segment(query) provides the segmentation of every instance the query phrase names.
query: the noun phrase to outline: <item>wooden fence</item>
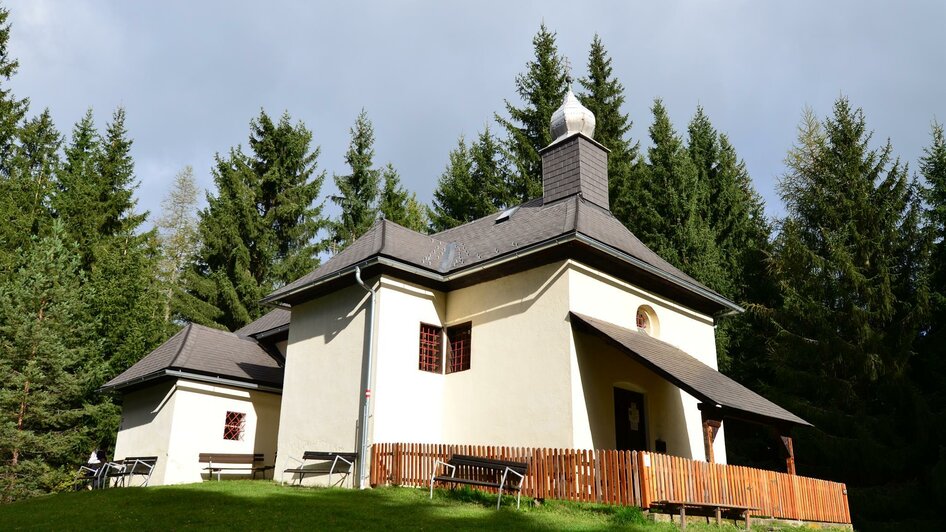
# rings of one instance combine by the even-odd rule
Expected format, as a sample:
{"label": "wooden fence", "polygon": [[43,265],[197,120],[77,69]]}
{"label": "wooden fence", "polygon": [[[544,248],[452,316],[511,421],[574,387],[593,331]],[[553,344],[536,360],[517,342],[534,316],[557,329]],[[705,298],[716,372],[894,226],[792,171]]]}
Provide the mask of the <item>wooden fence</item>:
{"label": "wooden fence", "polygon": [[657,501],[672,500],[749,506],[757,509],[751,515],[834,523],[851,523],[845,484],[745,467],[710,463],[654,453],[630,451],[555,449],[491,446],[401,443],[373,444],[370,481],[373,486],[388,484],[423,487],[429,486],[435,460],[445,461],[455,453],[530,463],[522,494],[531,497],[614,504],[648,508]]}

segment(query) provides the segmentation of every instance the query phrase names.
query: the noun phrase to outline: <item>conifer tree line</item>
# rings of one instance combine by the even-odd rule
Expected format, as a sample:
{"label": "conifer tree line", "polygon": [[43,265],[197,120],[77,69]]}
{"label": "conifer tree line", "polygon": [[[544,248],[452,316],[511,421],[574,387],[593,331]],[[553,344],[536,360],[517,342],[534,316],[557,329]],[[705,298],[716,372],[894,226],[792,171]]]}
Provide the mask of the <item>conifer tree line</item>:
{"label": "conifer tree line", "polygon": [[[439,232],[542,196],[540,150],[551,142],[549,120],[570,88],[596,117],[595,138],[610,150],[608,164],[611,213],[653,250],[684,272],[747,309],[743,314],[716,317],[720,369],[812,422],[816,427],[795,431],[798,473],[847,482],[856,523],[876,523],[905,510],[946,504],[946,470],[944,378],[946,374],[946,145],[942,125],[932,123],[929,144],[915,168],[898,159],[893,146],[873,134],[864,111],[842,96],[826,116],[804,111],[795,144],[788,148],[779,188],[785,216],[769,220],[745,164],[727,135],[713,127],[708,111],[698,106],[687,125],[673,125],[663,100],[653,100],[647,130],[637,133],[623,107],[628,96],[601,38],[592,39],[583,75],[573,80],[557,47],[555,33],[542,24],[533,39],[533,56],[513,82],[514,94],[477,134],[459,137],[427,207],[403,185],[393,164],[376,161],[374,128],[365,110],[352,123],[344,171],[331,175],[338,193],[323,197],[325,180],[312,130],[286,113],[276,118],[262,111],[250,121],[247,143],[212,157],[213,188],[205,193],[203,208],[192,168],[182,168],[155,218],[137,208],[135,171],[124,108],[116,109],[104,127],[96,124],[92,109],[65,135],[55,127],[48,109],[36,114],[7,87],[18,63],[6,53],[10,32],[6,10],[0,15],[0,342],[0,501],[68,488],[71,472],[93,449],[112,445],[120,417],[114,398],[96,390],[170,336],[186,321],[234,331],[268,311],[258,301],[271,291],[317,268],[321,259],[341,252],[382,218],[417,231]],[[732,422],[726,430],[730,462],[779,468],[779,456],[764,430]],[[896,484],[903,497],[891,497],[885,487]],[[326,215],[326,203],[336,206],[338,216]]]}

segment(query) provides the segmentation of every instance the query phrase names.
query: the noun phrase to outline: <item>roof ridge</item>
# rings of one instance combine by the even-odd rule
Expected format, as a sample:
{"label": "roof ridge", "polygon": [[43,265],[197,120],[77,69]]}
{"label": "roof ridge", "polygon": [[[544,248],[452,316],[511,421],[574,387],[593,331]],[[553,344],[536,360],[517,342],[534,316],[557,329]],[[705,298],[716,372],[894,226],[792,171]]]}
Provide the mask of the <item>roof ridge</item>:
{"label": "roof ridge", "polygon": [[195,324],[192,322],[188,322],[184,329],[183,328],[184,335],[174,355],[169,362],[168,365],[170,367],[175,365],[188,342],[192,331]]}
{"label": "roof ridge", "polygon": [[383,217],[379,219],[380,234],[376,236],[376,241],[380,241],[376,247],[376,253],[380,253],[384,250],[386,243],[386,228],[388,220]]}
{"label": "roof ridge", "polygon": [[581,195],[577,194],[571,197],[574,201],[574,216],[571,217],[571,226],[568,225],[569,218],[568,208],[566,205],[566,211],[563,223],[563,232],[570,232],[577,233],[579,229],[579,216],[581,212],[581,207],[582,201],[580,201]]}

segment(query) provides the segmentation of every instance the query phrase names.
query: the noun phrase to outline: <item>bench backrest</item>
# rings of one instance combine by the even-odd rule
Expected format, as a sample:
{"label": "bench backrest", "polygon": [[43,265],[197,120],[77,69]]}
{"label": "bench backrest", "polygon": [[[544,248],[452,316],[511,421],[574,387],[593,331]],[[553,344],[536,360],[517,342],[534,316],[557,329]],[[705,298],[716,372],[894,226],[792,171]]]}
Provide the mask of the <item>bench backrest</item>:
{"label": "bench backrest", "polygon": [[206,462],[233,464],[238,464],[262,462],[264,461],[264,453],[248,454],[218,453],[199,453],[199,462],[203,463]]}
{"label": "bench backrest", "polygon": [[358,457],[358,452],[334,452],[312,451],[305,451],[303,454],[303,460],[332,460],[337,456],[345,459],[349,461],[355,461]]}
{"label": "bench backrest", "polygon": [[156,463],[159,457],[153,456],[147,457],[127,457],[120,462],[125,466],[125,474],[149,474]]}
{"label": "bench backrest", "polygon": [[528,464],[524,462],[492,459],[475,456],[465,455],[455,455],[449,459],[448,464],[456,466],[460,466],[477,467],[496,470],[503,470],[507,467],[514,471],[524,475],[528,468]]}

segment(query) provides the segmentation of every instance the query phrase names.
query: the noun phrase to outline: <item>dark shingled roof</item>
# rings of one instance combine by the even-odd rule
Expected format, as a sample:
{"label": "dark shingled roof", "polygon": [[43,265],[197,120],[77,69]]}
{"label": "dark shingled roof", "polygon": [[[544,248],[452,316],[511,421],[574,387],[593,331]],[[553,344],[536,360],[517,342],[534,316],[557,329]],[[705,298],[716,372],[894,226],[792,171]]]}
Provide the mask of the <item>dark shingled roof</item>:
{"label": "dark shingled roof", "polygon": [[233,333],[189,323],[176,334],[128,369],[104,385],[102,389],[117,389],[166,376],[166,370],[177,370],[212,377],[218,377],[273,387],[281,388],[283,380],[283,369],[272,356],[253,339],[240,337]]}
{"label": "dark shingled roof", "polygon": [[766,399],[681,350],[648,335],[580,314],[570,312],[572,326],[584,332],[599,336],[702,402],[711,406],[720,405],[724,408],[748,414],[752,417],[758,417],[800,425],[810,425],[807,421]]}
{"label": "dark shingled roof", "polygon": [[428,236],[412,231],[387,220],[380,220],[364,235],[347,248],[313,271],[267,296],[264,301],[278,301],[296,291],[345,273],[352,267],[374,257],[386,257],[435,275],[453,274],[489,261],[518,253],[526,248],[570,236],[582,236],[648,265],[660,275],[704,298],[712,297],[718,305],[740,310],[738,306],[702,285],[651,251],[607,210],[585,200],[578,194],[545,205],[541,197],[513,209],[507,221],[497,222],[498,212],[454,228]]}
{"label": "dark shingled roof", "polygon": [[275,308],[263,316],[239,329],[235,331],[235,334],[242,337],[251,337],[277,329],[288,326],[290,321],[290,310],[281,308]]}

